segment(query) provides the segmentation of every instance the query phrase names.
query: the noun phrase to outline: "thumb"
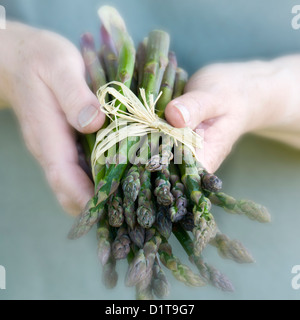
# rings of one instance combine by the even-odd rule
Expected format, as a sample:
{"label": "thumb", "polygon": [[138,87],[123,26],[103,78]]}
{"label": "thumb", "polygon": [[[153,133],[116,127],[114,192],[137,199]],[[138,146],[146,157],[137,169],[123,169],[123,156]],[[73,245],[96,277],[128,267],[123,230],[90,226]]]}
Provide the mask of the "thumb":
{"label": "thumb", "polygon": [[221,103],[218,98],[208,93],[200,91],[190,91],[179,97],[171,101],[167,106],[165,112],[165,116],[167,121],[172,125],[180,128],[185,127],[189,127],[194,129],[202,122],[209,119],[217,117],[223,114],[222,112]]}
{"label": "thumb", "polygon": [[105,119],[105,115],[100,110],[100,105],[97,98],[88,87],[84,75],[84,66],[82,60],[78,65],[78,60],[73,61],[72,65],[70,62],[61,70],[50,80],[50,86],[63,111],[64,112],[69,123],[78,131],[86,134],[94,132],[101,128]]}

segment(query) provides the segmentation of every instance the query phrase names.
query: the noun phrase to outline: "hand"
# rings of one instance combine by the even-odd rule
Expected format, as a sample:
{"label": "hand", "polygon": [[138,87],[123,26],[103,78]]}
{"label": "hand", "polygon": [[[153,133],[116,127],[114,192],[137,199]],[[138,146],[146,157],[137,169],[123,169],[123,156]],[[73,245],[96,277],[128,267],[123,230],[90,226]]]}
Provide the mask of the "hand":
{"label": "hand", "polygon": [[275,60],[271,62],[256,61],[244,63],[215,64],[204,68],[196,73],[190,80],[185,89],[185,94],[170,102],[166,109],[165,115],[169,123],[176,127],[190,127],[194,129],[201,129],[204,140],[204,144],[199,156],[201,161],[208,171],[214,172],[220,165],[229,153],[240,136],[247,132],[268,128],[286,130],[285,125],[290,131],[292,126],[299,132],[299,123],[300,115],[299,106],[300,102],[299,95],[295,96],[295,91],[299,90],[300,60],[298,55]]}
{"label": "hand", "polygon": [[26,144],[45,170],[46,176],[64,209],[73,214],[78,214],[93,194],[93,184],[78,164],[78,155],[75,143],[74,128],[83,133],[89,133],[94,132],[100,128],[104,121],[104,116],[99,110],[99,104],[97,99],[87,86],[84,75],[84,63],[78,50],[67,40],[56,34],[31,28],[21,24],[9,23],[6,31],[0,34],[1,49],[0,66],[0,97],[12,106],[19,120]]}

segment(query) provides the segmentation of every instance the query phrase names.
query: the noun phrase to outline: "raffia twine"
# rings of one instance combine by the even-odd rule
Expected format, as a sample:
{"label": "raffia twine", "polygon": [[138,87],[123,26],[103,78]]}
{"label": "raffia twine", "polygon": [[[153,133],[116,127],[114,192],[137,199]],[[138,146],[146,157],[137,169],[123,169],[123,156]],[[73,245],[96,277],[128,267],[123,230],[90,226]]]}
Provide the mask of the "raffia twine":
{"label": "raffia twine", "polygon": [[[140,87],[140,93],[142,101],[128,88],[124,84],[117,81],[112,81],[101,87],[97,92],[97,96],[100,103],[100,109],[112,121],[108,127],[98,132],[95,145],[91,157],[92,168],[94,168],[98,159],[103,156],[105,152],[115,145],[130,137],[134,137],[143,136],[147,134],[160,132],[170,136],[174,139],[175,146],[180,142],[190,149],[197,158],[196,149],[202,147],[202,137],[189,128],[176,128],[170,125],[164,120],[158,117],[155,111],[155,106],[162,93],[154,100],[153,95],[149,95],[149,103],[147,100],[145,90]],[[113,99],[108,102],[105,100],[108,93]],[[126,112],[120,109],[121,104],[126,107]]]}

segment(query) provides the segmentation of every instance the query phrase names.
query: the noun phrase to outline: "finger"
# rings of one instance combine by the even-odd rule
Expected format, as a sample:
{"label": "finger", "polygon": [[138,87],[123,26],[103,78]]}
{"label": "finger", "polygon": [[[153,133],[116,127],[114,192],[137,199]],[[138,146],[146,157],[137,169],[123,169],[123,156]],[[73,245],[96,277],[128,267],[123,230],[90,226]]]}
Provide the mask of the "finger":
{"label": "finger", "polygon": [[216,171],[232,149],[233,146],[240,136],[241,135],[240,126],[233,122],[234,121],[227,117],[221,117],[215,119],[204,122],[199,125],[196,130],[203,138],[203,144],[202,149],[197,152],[200,161],[206,169],[208,171],[212,173]]}
{"label": "finger", "polygon": [[83,209],[87,202],[93,195],[93,186],[91,181],[80,167],[78,163],[78,155],[73,132],[58,104],[54,96],[47,87],[41,83],[36,85],[35,90],[36,94],[31,96],[31,101],[27,100],[27,104],[36,111],[32,115],[36,118],[31,118],[31,127],[34,127],[33,137],[27,136],[27,139],[38,139],[38,143],[35,143],[38,147],[39,160],[45,171],[48,180],[58,199],[66,211],[72,214],[77,214]]}
{"label": "finger", "polygon": [[216,97],[212,95],[205,92],[197,91],[191,91],[173,100],[167,105],[165,113],[166,118],[169,123],[174,126],[180,128],[185,127],[189,127],[195,129],[199,123],[211,118],[214,118],[223,114],[222,109],[222,102]]}
{"label": "finger", "polygon": [[79,53],[75,55],[76,56],[66,61],[63,66],[55,67],[56,71],[50,73],[51,77],[47,77],[46,82],[57,99],[69,122],[74,128],[83,133],[91,133],[100,129],[104,122],[105,116],[100,110],[100,105],[96,96],[90,90],[86,82],[84,74],[84,67],[82,59]]}
{"label": "finger", "polygon": [[53,109],[53,113],[49,111],[48,117],[51,121],[53,125],[43,126],[42,136],[44,137],[42,144],[42,153],[44,156],[44,161],[43,166],[46,172],[46,176],[63,207],[71,214],[77,214],[83,209],[87,202],[93,195],[93,187],[92,183],[88,177],[80,167],[78,163],[78,155],[75,143],[74,135],[72,133],[69,126],[61,113]]}

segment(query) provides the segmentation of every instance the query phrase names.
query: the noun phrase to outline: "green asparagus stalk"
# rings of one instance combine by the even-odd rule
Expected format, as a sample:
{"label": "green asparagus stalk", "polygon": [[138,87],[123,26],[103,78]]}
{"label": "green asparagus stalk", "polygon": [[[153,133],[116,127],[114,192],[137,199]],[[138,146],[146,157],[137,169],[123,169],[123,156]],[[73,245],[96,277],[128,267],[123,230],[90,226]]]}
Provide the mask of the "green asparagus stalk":
{"label": "green asparagus stalk", "polygon": [[110,258],[106,264],[103,267],[102,279],[104,284],[105,284],[106,288],[111,289],[115,287],[117,283],[118,279],[118,275],[116,271],[116,262],[114,258],[112,257],[110,257]]}
{"label": "green asparagus stalk", "polygon": [[170,208],[169,211],[170,217],[172,222],[177,222],[179,221],[186,215],[187,211],[187,205],[188,201],[185,195],[185,190],[184,186],[181,182],[180,178],[179,173],[175,164],[174,163],[170,163],[170,179],[172,186],[172,193],[174,197],[174,202]]}
{"label": "green asparagus stalk", "polygon": [[146,58],[144,68],[143,78],[141,87],[146,89],[146,96],[148,100],[150,94],[153,94],[155,100],[156,96],[157,97],[161,84],[164,72],[168,63],[168,55],[169,49],[170,39],[168,34],[159,30],[155,30],[149,33],[146,52]]}
{"label": "green asparagus stalk", "polygon": [[145,229],[138,224],[137,223],[133,229],[132,230],[129,226],[128,229],[128,233],[131,240],[138,248],[142,248],[144,247],[145,239]]}
{"label": "green asparagus stalk", "polygon": [[204,167],[200,161],[194,157],[196,166],[199,174],[201,178],[201,187],[203,190],[207,190],[209,192],[219,192],[222,188],[222,181],[220,178],[213,174],[208,172]]}
{"label": "green asparagus stalk", "polygon": [[202,257],[194,254],[193,246],[193,242],[190,237],[188,233],[184,230],[181,224],[176,224],[173,229],[173,233],[182,246],[185,251],[189,257],[191,262],[195,264],[204,280],[208,283],[221,290],[231,292],[235,290],[231,282],[225,275],[220,272],[215,268],[209,265],[204,262]]}
{"label": "green asparagus stalk", "polygon": [[[146,54],[148,38],[145,38],[139,45],[138,47],[136,60],[137,60],[138,81],[138,88],[141,88],[142,84],[144,69],[144,68],[146,61]],[[138,91],[139,93],[139,90]]]}
{"label": "green asparagus stalk", "polygon": [[205,193],[209,198],[213,204],[222,207],[226,211],[230,213],[235,214],[244,215],[248,217],[249,219],[257,221],[261,223],[267,223],[271,222],[271,216],[266,207],[265,207],[250,200],[237,200],[230,196],[222,192],[217,192],[215,193],[206,191]]}
{"label": "green asparagus stalk", "polygon": [[169,216],[167,208],[163,206],[159,206],[157,212],[156,221],[155,225],[157,229],[157,230],[165,239],[169,239],[171,235],[172,231],[172,222]]}
{"label": "green asparagus stalk", "polygon": [[102,265],[103,266],[107,264],[111,254],[111,243],[109,225],[107,220],[105,216],[98,222],[97,234],[98,242],[98,256],[99,260]]}
{"label": "green asparagus stalk", "polygon": [[194,220],[194,216],[192,212],[187,212],[185,216],[184,216],[182,220],[180,220],[180,223],[184,229],[185,230],[191,232],[193,231],[195,227]]}
{"label": "green asparagus stalk", "polygon": [[132,165],[129,170],[124,179],[123,178],[122,186],[124,194],[124,197],[128,199],[133,202],[136,200],[140,191],[141,186],[139,169],[137,165]]}
{"label": "green asparagus stalk", "polygon": [[[82,35],[80,43],[82,55],[85,65],[88,74],[92,84],[93,91],[96,95],[96,93],[100,87],[106,84],[106,80],[105,73],[101,64],[99,60],[95,46],[94,39],[92,35],[88,33]],[[90,134],[84,135],[84,139],[85,139],[88,146],[88,150],[85,150],[89,156],[89,160],[94,147],[96,140],[96,134]],[[97,173],[102,170],[102,166],[97,166],[94,171]],[[102,127],[105,128],[109,122],[107,117]]]}
{"label": "green asparagus stalk", "polygon": [[165,267],[172,271],[173,276],[179,281],[184,283],[184,284],[188,286],[199,287],[205,286],[206,284],[200,276],[194,273],[193,272],[187,265],[182,264],[180,260],[172,254],[172,250],[171,246],[167,243],[165,242],[160,246],[159,250],[159,254],[161,262],[163,263]]}
{"label": "green asparagus stalk", "polygon": [[165,298],[169,295],[170,289],[169,283],[166,276],[164,271],[163,270],[160,266],[158,262],[155,262],[153,268],[152,285],[153,293],[154,293],[156,297],[161,298],[159,299]]}
{"label": "green asparagus stalk", "polygon": [[207,190],[211,192],[219,192],[222,188],[222,181],[218,177],[213,174],[210,174],[206,172],[205,171],[202,175],[201,179],[202,187],[205,190]]}
{"label": "green asparagus stalk", "polygon": [[243,245],[243,244],[236,240],[230,240],[226,235],[219,233],[217,233],[216,237],[209,243],[211,244],[217,248],[219,253],[221,257],[225,259],[229,259],[241,264],[250,263],[251,263],[255,262],[252,256],[249,252]]}
{"label": "green asparagus stalk", "polygon": [[68,235],[68,238],[74,240],[72,239],[77,239],[89,232],[93,225],[99,221],[104,214],[104,205],[100,206],[96,206],[97,201],[97,197],[93,197],[93,198],[89,200],[85,208],[81,213],[76,219]]}
{"label": "green asparagus stalk", "polygon": [[96,52],[94,40],[92,35],[88,33],[86,33],[82,35],[80,44],[83,58],[89,77],[90,77],[93,89],[93,92],[96,93],[98,89],[106,83],[106,79],[104,71],[98,57],[97,50]]}
{"label": "green asparagus stalk", "polygon": [[155,228],[156,227],[153,227],[149,229],[145,229],[145,243],[151,240],[155,235],[157,231]]}
{"label": "green asparagus stalk", "polygon": [[171,192],[171,184],[169,180],[170,176],[170,174],[167,166],[166,169],[162,171],[157,172],[157,177],[155,181],[155,183],[156,187],[154,191],[154,194],[157,198],[157,203],[163,206],[168,206],[172,204],[174,200],[174,198]]}
{"label": "green asparagus stalk", "polygon": [[[174,90],[173,98],[180,96],[183,92],[185,85],[187,81],[187,74],[184,70],[180,69],[176,69],[177,62],[174,54],[170,53],[169,56],[170,60],[169,61],[168,67],[165,73],[162,85],[161,90],[163,93],[161,97],[158,102],[157,109],[157,113],[160,117],[164,118],[164,112],[167,105],[171,100],[173,91]],[[146,166],[147,170],[152,172],[161,170],[167,166],[173,158],[173,154],[172,152],[174,141],[170,136],[165,136],[167,137],[163,137],[164,140],[160,147],[160,153],[151,157]]]}
{"label": "green asparagus stalk", "polygon": [[190,259],[195,265],[198,269],[202,277],[209,283],[213,286],[225,292],[234,292],[235,290],[233,285],[226,275],[222,274],[221,272],[214,267],[204,262],[203,258],[193,255]]}
{"label": "green asparagus stalk", "polygon": [[108,201],[108,216],[109,224],[113,227],[121,227],[124,221],[123,207],[122,204],[123,203],[122,199],[122,195],[120,190],[119,188],[116,192],[111,195]]}
{"label": "green asparagus stalk", "polygon": [[159,153],[152,156],[146,164],[146,169],[151,172],[160,171],[167,168],[173,158],[173,154],[172,151],[174,142],[172,137],[171,137],[167,135],[163,135],[162,138],[162,142],[160,146],[159,147]]}
{"label": "green asparagus stalk", "polygon": [[101,31],[103,44],[101,50],[100,54],[101,60],[103,64],[107,78],[108,82],[115,80],[116,78],[117,71],[118,67],[118,59],[115,48],[113,48],[113,44],[109,40],[109,36],[105,28],[103,27],[102,26]]}
{"label": "green asparagus stalk", "polygon": [[182,95],[184,91],[185,86],[188,80],[188,75],[186,71],[180,68],[177,68],[176,73],[174,89],[173,94],[173,99],[174,99]]}
{"label": "green asparagus stalk", "polygon": [[145,228],[149,228],[154,224],[155,220],[155,211],[154,206],[152,201],[151,184],[151,175],[148,171],[141,167],[140,169],[140,173],[141,189],[138,198],[138,208],[136,213],[137,215],[137,220],[140,225],[141,226]]}
{"label": "green asparagus stalk", "polygon": [[124,226],[123,226],[118,229],[117,235],[112,245],[112,253],[114,257],[116,260],[125,259],[127,256],[130,250],[130,246],[131,242],[129,237],[128,234],[127,228]]}
{"label": "green asparagus stalk", "polygon": [[139,300],[153,300],[154,298],[152,291],[152,287],[151,283],[152,279],[152,272],[148,274],[147,277],[136,284],[136,299]]}
{"label": "green asparagus stalk", "polygon": [[164,115],[165,109],[167,104],[171,101],[175,82],[176,71],[177,67],[177,61],[176,56],[174,52],[169,52],[168,58],[169,62],[165,71],[160,89],[160,92],[162,92],[162,94],[156,106],[156,113],[159,117],[165,119]]}
{"label": "green asparagus stalk", "polygon": [[161,243],[162,242],[161,235],[155,230],[153,237],[146,242],[145,242],[143,250],[144,250],[145,257],[147,264],[147,271],[148,273],[152,272],[152,270],[155,260],[157,254]]}
{"label": "green asparagus stalk", "polygon": [[125,284],[130,287],[135,286],[140,282],[146,278],[148,274],[147,266],[147,262],[144,253],[144,251],[145,250],[141,249],[134,253],[134,257],[130,263],[127,272],[125,279]]}
{"label": "green asparagus stalk", "polygon": [[123,205],[124,213],[125,220],[130,229],[134,229],[136,225],[136,220],[137,220],[136,216],[135,203],[136,202],[132,201],[126,197],[124,197]]}
{"label": "green asparagus stalk", "polygon": [[198,173],[192,153],[186,148],[179,147],[183,156],[183,163],[179,165],[182,177],[181,179],[188,193],[191,200],[194,204],[193,212],[194,216],[194,221],[195,227],[193,231],[194,235],[194,253],[198,256],[200,255],[211,239],[215,237],[217,231],[217,227],[214,218],[210,212],[211,204],[209,200],[204,195],[200,187],[200,177]]}

